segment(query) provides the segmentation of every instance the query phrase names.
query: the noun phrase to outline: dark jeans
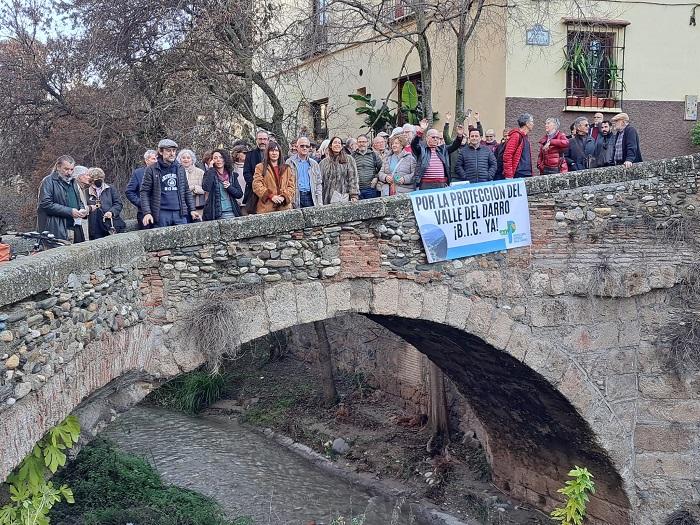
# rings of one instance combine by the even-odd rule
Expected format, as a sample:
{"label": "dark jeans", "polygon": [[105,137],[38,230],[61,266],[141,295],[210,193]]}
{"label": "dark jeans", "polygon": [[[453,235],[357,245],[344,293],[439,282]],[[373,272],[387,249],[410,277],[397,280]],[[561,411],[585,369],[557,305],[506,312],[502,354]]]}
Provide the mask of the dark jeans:
{"label": "dark jeans", "polygon": [[422,190],[426,190],[444,188],[448,186],[448,185],[449,184],[440,182],[436,183],[426,182],[422,182],[419,189]]}
{"label": "dark jeans", "polygon": [[559,167],[544,167],[543,174],[545,175],[554,174],[558,174],[561,172],[560,171]]}
{"label": "dark jeans", "polygon": [[375,198],[380,196],[379,192],[375,189],[371,188],[367,188],[365,189],[360,189],[360,199],[366,199]]}
{"label": "dark jeans", "polygon": [[187,217],[181,216],[179,210],[160,210],[159,220],[157,226],[162,227],[184,224],[188,223]]}
{"label": "dark jeans", "polygon": [[302,208],[309,207],[313,207],[314,206],[312,194],[309,190],[309,192],[301,192],[299,193],[300,197],[300,207]]}

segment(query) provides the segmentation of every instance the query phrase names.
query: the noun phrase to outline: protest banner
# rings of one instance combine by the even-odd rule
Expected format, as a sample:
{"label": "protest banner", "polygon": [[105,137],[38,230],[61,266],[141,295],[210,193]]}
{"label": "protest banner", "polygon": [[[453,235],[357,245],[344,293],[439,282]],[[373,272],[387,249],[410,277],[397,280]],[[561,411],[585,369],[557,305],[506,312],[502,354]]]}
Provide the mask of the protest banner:
{"label": "protest banner", "polygon": [[428,261],[432,263],[531,245],[529,213],[525,182],[521,179],[503,181],[461,185],[446,188],[411,192],[410,196]]}

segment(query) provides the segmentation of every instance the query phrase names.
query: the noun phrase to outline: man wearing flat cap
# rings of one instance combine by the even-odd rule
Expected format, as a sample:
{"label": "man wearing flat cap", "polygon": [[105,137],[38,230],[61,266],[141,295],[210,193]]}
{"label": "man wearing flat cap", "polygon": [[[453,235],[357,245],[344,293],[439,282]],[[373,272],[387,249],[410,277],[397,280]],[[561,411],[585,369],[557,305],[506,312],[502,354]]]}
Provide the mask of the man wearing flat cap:
{"label": "man wearing flat cap", "polygon": [[186,224],[188,219],[199,220],[196,210],[193,196],[189,188],[184,168],[176,160],[177,144],[169,139],[163,139],[158,144],[157,149],[158,153],[156,162],[146,168],[140,190],[141,205],[143,216],[143,225],[147,227],[152,226],[159,227]]}
{"label": "man wearing flat cap", "polygon": [[642,157],[638,134],[635,128],[629,125],[629,116],[625,113],[618,113],[611,120],[617,133],[615,140],[614,155],[614,165],[623,165],[626,167],[631,167],[633,163],[642,162]]}

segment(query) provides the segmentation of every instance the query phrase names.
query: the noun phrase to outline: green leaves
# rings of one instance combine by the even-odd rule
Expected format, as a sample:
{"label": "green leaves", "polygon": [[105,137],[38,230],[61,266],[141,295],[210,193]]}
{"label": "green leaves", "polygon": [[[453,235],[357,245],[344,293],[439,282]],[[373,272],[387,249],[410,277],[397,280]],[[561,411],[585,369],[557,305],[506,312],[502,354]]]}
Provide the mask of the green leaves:
{"label": "green leaves", "polygon": [[402,91],[401,97],[402,101],[402,105],[409,111],[415,111],[418,106],[419,101],[418,96],[418,92],[416,87],[414,83],[410,81],[406,81],[403,86]]}
{"label": "green leaves", "polygon": [[74,500],[72,490],[66,484],[57,489],[52,482],[46,482],[48,471],[55,473],[59,467],[65,465],[67,455],[62,451],[73,447],[80,435],[80,426],[76,417],[70,415],[66,420],[49,431],[47,435],[35,445],[30,455],[25,458],[16,471],[8,477],[10,497],[11,503],[0,508],[0,525],[49,525],[48,514],[54,504],[63,500],[73,504]]}
{"label": "green leaves", "polygon": [[584,467],[575,466],[568,474],[573,480],[566,481],[565,486],[557,491],[565,495],[567,499],[564,507],[558,507],[553,510],[550,515],[553,519],[560,522],[564,525],[581,525],[586,514],[586,505],[589,500],[588,493],[595,494],[595,488],[593,480],[593,475]]}

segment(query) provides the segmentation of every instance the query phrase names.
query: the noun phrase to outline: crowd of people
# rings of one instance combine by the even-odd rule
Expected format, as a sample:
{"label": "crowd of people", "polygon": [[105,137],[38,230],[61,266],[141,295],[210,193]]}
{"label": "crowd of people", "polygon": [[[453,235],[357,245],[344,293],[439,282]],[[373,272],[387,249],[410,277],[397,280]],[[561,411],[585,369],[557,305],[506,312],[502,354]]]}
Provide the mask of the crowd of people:
{"label": "crowd of people", "polygon": [[[181,149],[172,139],[164,139],[143,154],[144,166],[135,170],[125,190],[126,197],[136,208],[139,228],[163,227],[196,221],[233,218],[245,215],[332,204],[463,184],[533,176],[533,163],[541,174],[553,174],[604,166],[623,165],[627,167],[642,160],[638,134],[625,113],[617,114],[608,122],[601,113],[595,113],[592,124],[583,116],[571,123],[569,135],[561,131],[559,118],[547,118],[535,160],[530,135],[536,126],[533,116],[527,113],[519,115],[515,129],[504,130],[500,143],[493,129],[484,130],[476,112],[474,125],[469,115],[466,125],[455,125],[455,137],[450,137],[449,115],[442,131],[430,127],[424,118],[417,127],[409,124],[372,137],[364,134],[343,140],[337,135],[316,145],[304,134],[292,140],[286,157],[275,137],[264,130],[258,130],[252,150],[242,141],[237,141],[231,150],[221,148],[205,152],[200,161],[192,149]],[[69,155],[58,158],[51,174],[44,178],[39,189],[38,226],[40,231],[48,231],[58,238],[76,242],[103,237],[124,230],[125,224],[121,217],[123,205],[116,190],[105,182],[105,172],[99,168],[78,166]]]}

